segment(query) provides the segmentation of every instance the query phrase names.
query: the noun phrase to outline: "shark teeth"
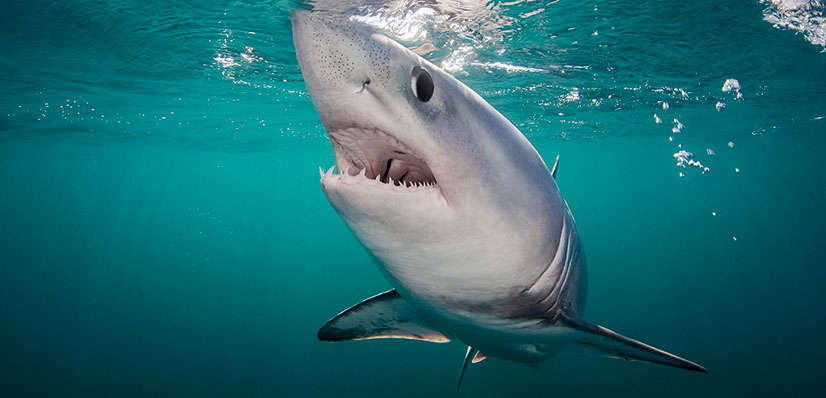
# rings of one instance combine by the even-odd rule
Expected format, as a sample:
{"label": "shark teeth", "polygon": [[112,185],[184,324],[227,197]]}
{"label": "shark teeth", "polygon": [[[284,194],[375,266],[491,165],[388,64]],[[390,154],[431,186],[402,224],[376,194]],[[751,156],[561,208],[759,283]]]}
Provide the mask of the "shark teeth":
{"label": "shark teeth", "polygon": [[319,167],[319,171],[321,178],[321,182],[324,184],[335,182],[355,183],[375,186],[379,186],[397,191],[427,191],[437,189],[436,183],[401,181],[398,186],[392,177],[388,176],[388,183],[381,182],[381,175],[377,175],[374,179],[366,176],[366,168],[360,168],[358,173],[352,176],[349,172],[350,168],[346,167],[343,172],[340,169],[336,174],[336,166],[332,166],[325,172],[323,167]]}

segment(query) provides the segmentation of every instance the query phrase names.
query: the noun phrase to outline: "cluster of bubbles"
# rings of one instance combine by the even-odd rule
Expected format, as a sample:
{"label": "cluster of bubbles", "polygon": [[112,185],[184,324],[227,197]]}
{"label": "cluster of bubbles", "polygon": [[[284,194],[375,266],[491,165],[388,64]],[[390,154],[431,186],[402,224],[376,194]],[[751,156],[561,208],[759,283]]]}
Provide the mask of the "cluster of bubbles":
{"label": "cluster of bubbles", "polygon": [[[694,153],[684,148],[680,138],[684,133],[685,125],[673,116],[671,126],[671,133],[668,137],[669,142],[674,142],[676,146],[673,157],[676,161],[676,166],[678,169],[678,175],[681,179],[692,169],[697,170],[702,174],[709,173],[712,169],[703,163],[713,163],[711,159],[717,155],[715,150],[711,148],[705,148],[705,154],[706,158],[702,160]],[[735,79],[730,78],[725,80],[721,89],[722,92],[730,95],[733,100],[742,100],[743,98],[739,81]],[[667,101],[660,101],[663,116],[670,111],[671,107]],[[726,108],[726,104],[717,100],[715,107],[718,113]],[[664,124],[663,117],[655,113],[653,116],[655,124]],[[726,145],[728,149],[734,148],[734,141],[729,141]],[[730,239],[737,242],[737,237],[733,234]],[[740,173],[740,168],[734,168],[734,173]],[[717,212],[712,210],[711,215],[717,217]]]}
{"label": "cluster of bubbles", "polygon": [[[711,169],[695,156],[695,154],[683,148],[683,145],[678,138],[686,126],[675,117],[672,120],[671,134],[668,138],[669,142],[676,142],[676,151],[672,154],[676,161],[676,166],[682,169],[695,168],[703,175],[711,171]],[[726,79],[721,89],[722,92],[734,94],[733,100],[742,100],[743,96],[740,91],[741,87],[738,79]],[[726,104],[717,100],[714,108],[719,112],[726,108]],[[664,124],[663,120],[657,113],[653,113],[653,117],[655,124]],[[667,112],[671,107],[667,101],[660,101],[663,112]],[[708,157],[716,156],[716,152],[710,148],[706,148],[705,152]],[[729,141],[727,145],[729,149],[734,147],[734,142]],[[682,170],[677,174],[681,177],[685,177],[685,170]],[[734,168],[735,173],[740,173],[740,168]]]}

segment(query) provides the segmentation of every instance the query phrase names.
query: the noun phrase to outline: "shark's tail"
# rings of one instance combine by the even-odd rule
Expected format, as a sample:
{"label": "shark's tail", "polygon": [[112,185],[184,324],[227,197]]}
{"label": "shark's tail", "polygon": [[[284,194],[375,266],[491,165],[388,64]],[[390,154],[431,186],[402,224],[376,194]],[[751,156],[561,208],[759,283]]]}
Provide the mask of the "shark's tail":
{"label": "shark's tail", "polygon": [[632,360],[644,361],[699,372],[708,373],[703,366],[654,347],[621,335],[601,326],[590,324],[575,316],[564,317],[563,324],[582,333],[577,342],[607,356]]}

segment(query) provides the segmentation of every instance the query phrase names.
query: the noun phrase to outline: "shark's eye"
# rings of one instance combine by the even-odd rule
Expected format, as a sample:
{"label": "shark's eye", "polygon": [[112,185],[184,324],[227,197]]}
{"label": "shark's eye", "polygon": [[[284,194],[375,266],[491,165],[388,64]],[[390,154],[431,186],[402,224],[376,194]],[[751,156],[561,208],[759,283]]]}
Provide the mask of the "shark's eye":
{"label": "shark's eye", "polygon": [[412,71],[411,85],[414,95],[422,102],[426,102],[430,100],[434,91],[434,83],[431,77],[427,71],[419,66],[415,66]]}

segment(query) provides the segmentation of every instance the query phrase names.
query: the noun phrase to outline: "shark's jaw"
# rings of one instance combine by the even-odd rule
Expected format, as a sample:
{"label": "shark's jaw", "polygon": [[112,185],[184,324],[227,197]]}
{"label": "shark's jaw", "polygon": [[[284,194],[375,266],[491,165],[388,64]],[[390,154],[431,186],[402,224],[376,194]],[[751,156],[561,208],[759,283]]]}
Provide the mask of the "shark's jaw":
{"label": "shark's jaw", "polygon": [[[341,174],[347,176],[357,176],[381,184],[387,185],[387,187],[413,188],[438,189],[437,180],[427,163],[407,145],[392,135],[378,128],[364,127],[351,127],[336,129],[328,132],[334,153],[336,166]],[[405,189],[392,189],[404,193]]]}
{"label": "shark's jaw", "polygon": [[423,156],[389,133],[374,127],[348,127],[331,129],[328,133],[335,158],[335,165],[325,171],[319,167],[322,190],[330,203],[354,231],[371,250],[381,252],[407,240],[403,237],[411,234],[434,233],[449,211],[446,201],[436,177]]}

